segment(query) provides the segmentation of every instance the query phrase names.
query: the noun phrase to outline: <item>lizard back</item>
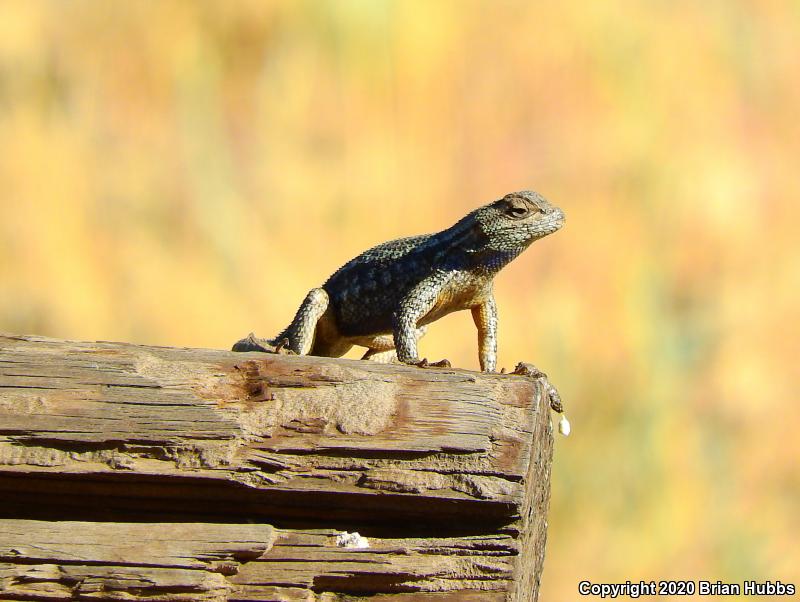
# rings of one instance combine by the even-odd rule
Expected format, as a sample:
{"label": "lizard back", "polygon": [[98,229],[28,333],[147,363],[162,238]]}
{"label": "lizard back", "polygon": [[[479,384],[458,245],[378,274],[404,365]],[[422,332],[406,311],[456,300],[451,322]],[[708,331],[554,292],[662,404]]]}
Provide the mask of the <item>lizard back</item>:
{"label": "lizard back", "polygon": [[359,336],[392,332],[392,314],[398,302],[438,266],[442,266],[450,248],[448,244],[438,244],[437,235],[429,234],[403,238],[380,244],[362,253],[337,270],[323,285],[330,298],[339,331],[343,336]]}

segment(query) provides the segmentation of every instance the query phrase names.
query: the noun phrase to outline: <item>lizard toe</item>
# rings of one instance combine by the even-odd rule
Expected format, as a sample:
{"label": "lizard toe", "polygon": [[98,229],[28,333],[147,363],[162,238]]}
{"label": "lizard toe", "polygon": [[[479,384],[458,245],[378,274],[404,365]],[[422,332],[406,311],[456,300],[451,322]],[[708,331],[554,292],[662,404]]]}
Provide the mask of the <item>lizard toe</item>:
{"label": "lizard toe", "polygon": [[538,379],[539,378],[547,378],[547,375],[542,371],[532,364],[519,362],[511,374],[527,376]]}
{"label": "lizard toe", "polygon": [[412,364],[416,366],[422,368],[450,368],[451,364],[449,360],[445,359],[435,362],[429,362],[426,357],[421,360]]}

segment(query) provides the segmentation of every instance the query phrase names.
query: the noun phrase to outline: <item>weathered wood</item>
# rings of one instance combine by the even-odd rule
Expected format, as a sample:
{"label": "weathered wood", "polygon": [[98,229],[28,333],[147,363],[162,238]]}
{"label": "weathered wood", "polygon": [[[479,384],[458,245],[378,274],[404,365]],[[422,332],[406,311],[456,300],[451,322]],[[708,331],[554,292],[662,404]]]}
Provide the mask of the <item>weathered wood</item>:
{"label": "weathered wood", "polygon": [[[391,594],[391,599],[484,600],[532,600],[536,597],[544,550],[552,441],[548,407],[538,381],[522,376],[480,374],[461,370],[429,370],[351,360],[60,341],[35,337],[4,336],[0,340],[0,594],[11,599],[61,599],[67,592],[79,599],[190,600],[336,600],[341,595]],[[358,531],[370,539],[369,549],[338,548],[335,535],[343,529]]]}
{"label": "weathered wood", "polygon": [[122,599],[131,594],[143,600],[306,600],[311,592],[332,592],[355,595],[377,591],[403,593],[429,594],[431,599],[440,599],[441,593],[469,590],[482,595],[473,599],[502,600],[513,572],[517,549],[512,536],[484,536],[420,539],[370,539],[370,549],[352,549],[337,547],[335,530],[282,530],[263,525],[177,523],[158,524],[55,522],[1,519],[4,541],[0,542],[0,589],[5,599],[80,597]]}

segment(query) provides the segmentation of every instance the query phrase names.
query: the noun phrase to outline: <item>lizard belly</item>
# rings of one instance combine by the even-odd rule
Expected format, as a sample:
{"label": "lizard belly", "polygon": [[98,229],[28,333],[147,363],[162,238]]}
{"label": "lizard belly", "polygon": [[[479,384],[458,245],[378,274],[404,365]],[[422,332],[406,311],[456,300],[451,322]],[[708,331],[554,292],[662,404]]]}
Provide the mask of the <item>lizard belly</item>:
{"label": "lizard belly", "polygon": [[491,293],[491,285],[476,284],[468,279],[456,279],[452,284],[444,288],[441,292],[439,298],[433,308],[420,320],[419,324],[423,325],[431,323],[453,312],[469,309],[482,303]]}

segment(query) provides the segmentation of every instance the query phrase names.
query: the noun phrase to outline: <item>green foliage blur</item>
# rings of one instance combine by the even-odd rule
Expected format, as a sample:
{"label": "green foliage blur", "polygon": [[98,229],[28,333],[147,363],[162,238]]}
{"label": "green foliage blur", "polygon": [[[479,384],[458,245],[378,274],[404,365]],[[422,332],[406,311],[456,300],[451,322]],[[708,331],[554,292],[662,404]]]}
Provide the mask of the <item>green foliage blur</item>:
{"label": "green foliage blur", "polygon": [[[226,348],[244,334],[274,335],[289,321],[304,294],[359,251],[387,239],[443,229],[475,207],[511,191],[533,187],[566,211],[567,226],[520,256],[495,282],[500,315],[500,366],[533,361],[559,386],[574,428],[571,438],[557,440],[543,602],[576,599],[579,580],[617,582],[642,579],[781,580],[800,584],[800,405],[797,398],[800,349],[800,264],[797,247],[800,218],[800,4],[790,0],[740,1],[416,1],[58,2],[9,0],[0,11],[0,330],[67,338]],[[423,355],[477,369],[476,335],[467,311],[435,323],[421,344]]]}

